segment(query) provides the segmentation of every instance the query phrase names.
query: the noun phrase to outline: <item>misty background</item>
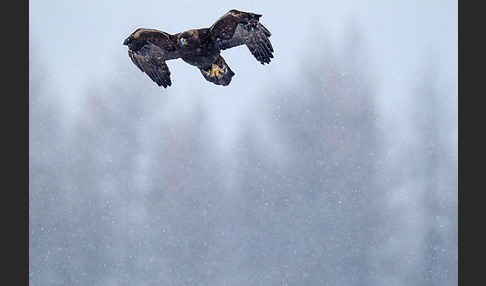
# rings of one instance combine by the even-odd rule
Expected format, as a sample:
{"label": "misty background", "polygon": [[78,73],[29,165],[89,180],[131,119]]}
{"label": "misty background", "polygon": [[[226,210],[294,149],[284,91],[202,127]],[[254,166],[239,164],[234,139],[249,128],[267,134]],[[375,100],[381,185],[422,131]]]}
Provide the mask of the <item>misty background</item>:
{"label": "misty background", "polygon": [[[110,1],[49,1],[30,1],[29,96],[29,275],[30,285],[457,285],[457,1],[296,1],[287,4],[279,1]],[[272,33],[271,41],[275,49],[273,62],[262,67],[244,46],[223,51],[222,55],[236,74],[227,88],[205,81],[197,69],[179,60],[169,61],[173,85],[167,89],[159,88],[131,62],[122,40],[140,26],[175,33],[193,28],[208,27],[231,8],[263,14],[261,21]]]}

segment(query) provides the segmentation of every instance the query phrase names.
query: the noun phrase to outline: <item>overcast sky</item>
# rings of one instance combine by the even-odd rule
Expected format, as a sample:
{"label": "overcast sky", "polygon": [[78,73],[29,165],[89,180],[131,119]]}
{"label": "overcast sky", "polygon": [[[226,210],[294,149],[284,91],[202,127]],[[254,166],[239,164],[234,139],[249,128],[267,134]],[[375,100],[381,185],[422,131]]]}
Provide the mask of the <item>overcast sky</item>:
{"label": "overcast sky", "polygon": [[[455,285],[457,256],[457,1],[143,1],[30,1],[30,283],[38,285]],[[275,58],[265,67],[258,63],[244,46],[224,51],[222,55],[236,74],[227,88],[205,81],[198,69],[179,60],[168,61],[173,85],[166,90],[157,86],[130,61],[123,40],[138,27],[153,28],[174,34],[188,29],[208,27],[230,8],[264,14],[260,20],[271,32]],[[363,237],[356,237],[356,225],[363,227]],[[368,190],[367,195],[354,193],[359,189]]]}

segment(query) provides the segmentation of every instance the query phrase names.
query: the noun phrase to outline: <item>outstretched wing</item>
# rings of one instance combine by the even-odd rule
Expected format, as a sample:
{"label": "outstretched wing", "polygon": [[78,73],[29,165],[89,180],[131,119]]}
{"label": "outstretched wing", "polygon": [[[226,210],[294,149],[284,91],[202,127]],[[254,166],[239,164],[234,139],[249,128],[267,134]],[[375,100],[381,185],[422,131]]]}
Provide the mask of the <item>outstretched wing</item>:
{"label": "outstretched wing", "polygon": [[170,72],[166,63],[165,60],[175,59],[180,57],[180,51],[177,46],[177,41],[176,37],[162,31],[151,29],[139,28],[133,32],[130,36],[126,38],[123,44],[129,47],[128,55],[132,61],[141,71],[146,73],[150,78],[160,86],[166,87],[171,85]]}
{"label": "outstretched wing", "polygon": [[175,36],[159,30],[153,29],[138,28],[128,37],[125,40],[123,44],[128,46],[130,50],[136,52],[149,43],[151,43],[160,48],[160,52],[165,60],[175,59],[180,57],[180,51],[177,44],[177,39]]}
{"label": "outstretched wing", "polygon": [[149,42],[137,51],[128,50],[128,54],[133,63],[143,72],[145,72],[158,86],[162,86],[165,88],[171,85],[170,72],[166,63],[163,57],[163,50],[157,46]]}
{"label": "outstretched wing", "polygon": [[216,44],[217,48],[222,49],[226,49],[245,44],[258,61],[263,64],[270,62],[274,51],[269,38],[271,34],[259,21],[259,19],[262,15],[235,10],[231,10],[224,15],[213,24],[210,28],[210,33],[213,40]]}

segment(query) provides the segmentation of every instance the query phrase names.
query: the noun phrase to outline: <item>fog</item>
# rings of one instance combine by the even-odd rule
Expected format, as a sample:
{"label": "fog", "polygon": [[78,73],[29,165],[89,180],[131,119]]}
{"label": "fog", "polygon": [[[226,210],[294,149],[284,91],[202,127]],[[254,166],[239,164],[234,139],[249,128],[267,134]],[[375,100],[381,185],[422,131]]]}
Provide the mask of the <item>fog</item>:
{"label": "fog", "polygon": [[[29,96],[29,279],[31,285],[457,285],[457,5],[452,1],[303,1],[287,4],[276,1],[233,3],[229,1],[165,3],[159,0],[140,3],[108,0],[67,3],[52,1],[30,1]],[[179,60],[169,61],[173,85],[167,89],[159,88],[131,62],[121,41],[137,27],[157,28],[170,33],[207,26],[231,8],[263,14],[261,21],[271,32],[276,56],[269,65],[261,66],[244,46],[222,52],[224,59],[236,74],[227,88],[205,81],[197,69]]]}

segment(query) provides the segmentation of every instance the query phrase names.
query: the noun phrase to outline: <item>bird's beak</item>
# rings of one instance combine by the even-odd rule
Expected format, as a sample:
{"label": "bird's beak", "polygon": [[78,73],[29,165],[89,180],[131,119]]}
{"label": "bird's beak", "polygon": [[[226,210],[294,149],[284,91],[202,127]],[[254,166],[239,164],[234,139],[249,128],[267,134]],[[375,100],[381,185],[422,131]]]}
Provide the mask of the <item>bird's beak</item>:
{"label": "bird's beak", "polygon": [[129,38],[128,38],[124,40],[123,45],[128,45]]}

